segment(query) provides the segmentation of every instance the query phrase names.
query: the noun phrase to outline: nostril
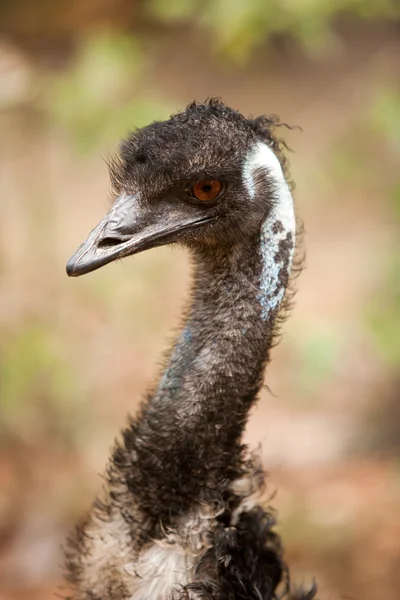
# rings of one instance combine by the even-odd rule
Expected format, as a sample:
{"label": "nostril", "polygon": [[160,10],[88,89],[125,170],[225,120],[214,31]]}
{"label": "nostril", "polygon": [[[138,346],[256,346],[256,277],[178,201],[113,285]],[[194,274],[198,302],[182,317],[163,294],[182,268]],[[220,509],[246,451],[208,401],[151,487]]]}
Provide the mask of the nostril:
{"label": "nostril", "polygon": [[98,248],[108,248],[117,246],[121,244],[122,240],[118,238],[114,237],[106,237],[104,238],[98,242]]}

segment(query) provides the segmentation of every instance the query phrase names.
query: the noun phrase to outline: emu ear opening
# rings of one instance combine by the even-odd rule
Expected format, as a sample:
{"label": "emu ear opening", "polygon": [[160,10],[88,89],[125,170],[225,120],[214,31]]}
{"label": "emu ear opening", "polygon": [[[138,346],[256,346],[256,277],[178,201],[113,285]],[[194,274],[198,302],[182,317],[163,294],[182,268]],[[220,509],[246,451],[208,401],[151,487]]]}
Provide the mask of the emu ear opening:
{"label": "emu ear opening", "polygon": [[213,219],[209,217],[201,217],[197,214],[184,214],[174,206],[165,201],[149,206],[140,202],[138,195],[132,195],[122,194],[116,201],[111,209],[94,229],[90,233],[88,237],[69,260],[66,267],[67,276],[76,277],[98,269],[103,266],[118,259],[155,247],[178,241],[182,233],[195,228]]}

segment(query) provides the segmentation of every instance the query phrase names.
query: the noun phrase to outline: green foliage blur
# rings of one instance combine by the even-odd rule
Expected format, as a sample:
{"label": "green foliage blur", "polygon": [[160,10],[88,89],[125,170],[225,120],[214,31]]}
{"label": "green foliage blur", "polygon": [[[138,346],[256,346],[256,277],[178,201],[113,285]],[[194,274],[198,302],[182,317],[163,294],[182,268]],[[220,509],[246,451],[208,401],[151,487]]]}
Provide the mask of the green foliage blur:
{"label": "green foliage blur", "polygon": [[75,425],[83,420],[78,416],[79,390],[74,385],[74,376],[54,330],[49,329],[48,325],[35,322],[14,333],[2,333],[0,372],[0,442],[11,437],[27,446],[34,445],[38,439],[51,439],[53,445],[73,445],[76,440],[75,434],[79,435],[79,430]]}
{"label": "green foliage blur", "polygon": [[249,0],[245,2],[241,0],[172,0],[168,2],[161,0],[151,0],[148,4],[151,15],[166,23],[186,22],[195,21],[199,26],[209,30],[216,51],[237,62],[246,62],[255,46],[276,35],[290,35],[310,52],[314,53],[335,42],[332,26],[336,19],[343,15],[361,19],[388,18],[392,19],[399,18],[400,14],[398,3],[394,0],[284,0]]}
{"label": "green foliage blur", "polygon": [[101,32],[84,41],[68,71],[54,78],[53,85],[49,87],[49,95],[46,101],[50,116],[68,131],[80,151],[87,152],[99,147],[112,144],[129,130],[133,123],[139,128],[155,118],[165,118],[168,114],[168,109],[154,98],[143,95],[141,88],[141,82],[146,63],[144,56],[137,39],[122,33]]}

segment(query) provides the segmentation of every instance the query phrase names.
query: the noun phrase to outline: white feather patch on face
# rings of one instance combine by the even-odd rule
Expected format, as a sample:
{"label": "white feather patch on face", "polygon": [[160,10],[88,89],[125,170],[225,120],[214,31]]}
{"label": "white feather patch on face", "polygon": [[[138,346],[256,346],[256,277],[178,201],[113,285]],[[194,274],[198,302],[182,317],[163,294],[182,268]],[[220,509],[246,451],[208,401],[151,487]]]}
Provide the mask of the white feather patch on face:
{"label": "white feather patch on face", "polygon": [[[279,160],[271,148],[266,143],[260,142],[253,146],[249,152],[243,168],[243,180],[251,199],[255,199],[257,193],[255,179],[255,172],[260,169],[264,170],[268,179],[272,184],[273,189],[272,196],[273,206],[261,227],[260,242],[260,249],[263,265],[260,286],[259,300],[262,308],[261,316],[265,321],[281,302],[285,293],[286,287],[282,282],[287,280],[287,277],[283,277],[282,269],[288,270],[285,275],[289,276],[294,253],[296,225],[292,194],[284,176]],[[286,243],[286,250],[282,250]]]}

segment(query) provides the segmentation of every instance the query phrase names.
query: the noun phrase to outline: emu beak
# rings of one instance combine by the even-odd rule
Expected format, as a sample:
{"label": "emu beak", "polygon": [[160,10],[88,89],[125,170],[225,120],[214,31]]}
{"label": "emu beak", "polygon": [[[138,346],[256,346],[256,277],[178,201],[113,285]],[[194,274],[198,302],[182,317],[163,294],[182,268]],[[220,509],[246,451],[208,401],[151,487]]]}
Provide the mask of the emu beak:
{"label": "emu beak", "polygon": [[143,206],[139,201],[138,195],[124,195],[118,198],[111,209],[95,228],[91,232],[86,240],[78,249],[68,262],[66,268],[67,275],[76,277],[93,271],[113,261],[148,249],[177,241],[178,235],[213,219],[196,214],[182,216],[182,211],[179,206],[168,202],[160,202],[152,206]]}

